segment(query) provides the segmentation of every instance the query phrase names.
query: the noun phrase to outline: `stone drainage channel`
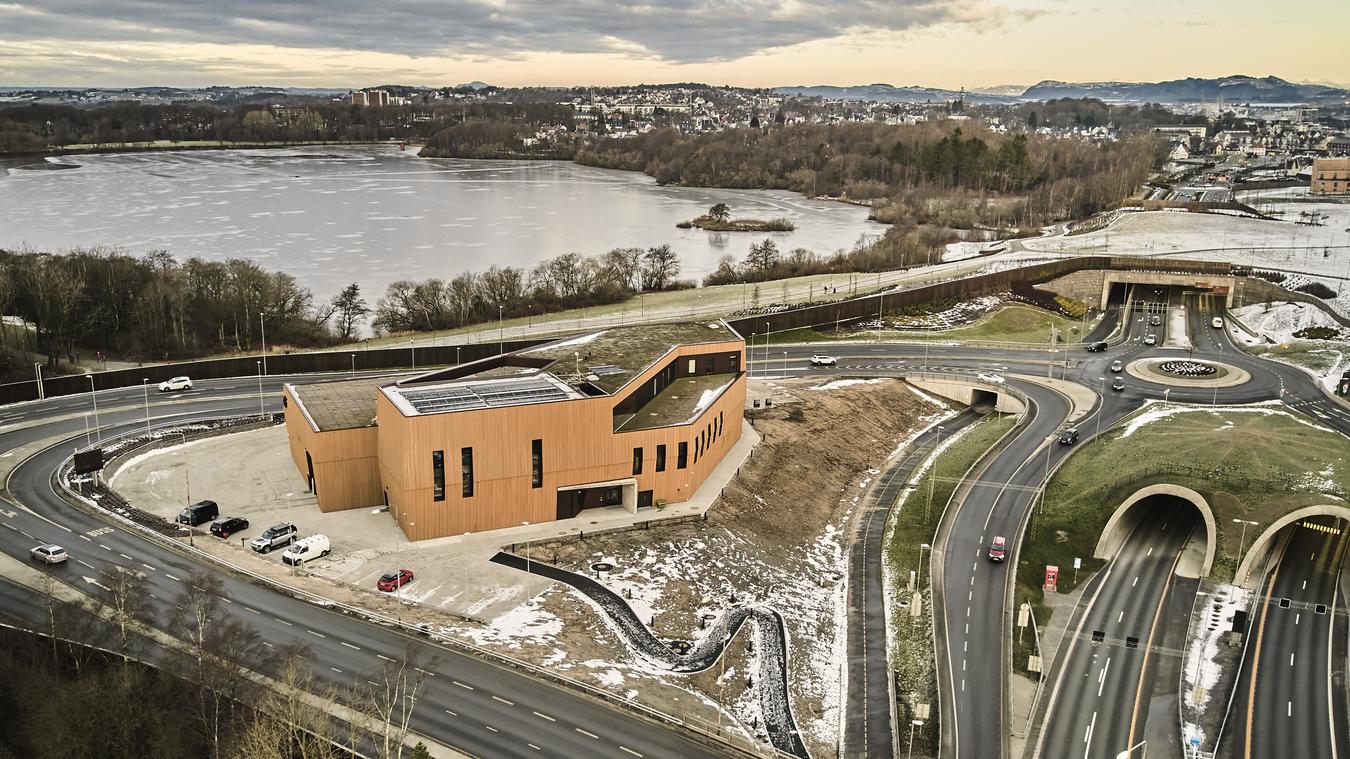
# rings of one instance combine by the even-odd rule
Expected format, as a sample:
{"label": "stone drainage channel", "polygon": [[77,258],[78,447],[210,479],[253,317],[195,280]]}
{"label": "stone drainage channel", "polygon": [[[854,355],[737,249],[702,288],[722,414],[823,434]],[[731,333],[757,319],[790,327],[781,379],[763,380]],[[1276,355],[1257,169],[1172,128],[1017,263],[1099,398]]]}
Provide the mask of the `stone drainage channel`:
{"label": "stone drainage channel", "polygon": [[709,624],[707,634],[691,645],[679,645],[682,653],[675,651],[675,645],[655,636],[621,597],[592,578],[504,552],[500,552],[492,558],[493,562],[568,584],[584,594],[599,606],[631,647],[648,660],[679,673],[691,673],[706,670],[716,663],[727,643],[748,620],[756,623],[757,634],[755,642],[759,663],[755,684],[764,719],[764,726],[772,746],[777,750],[801,757],[809,757],[791,712],[787,681],[787,655],[785,627],[780,615],[775,610],[758,607],[739,607],[728,611]]}

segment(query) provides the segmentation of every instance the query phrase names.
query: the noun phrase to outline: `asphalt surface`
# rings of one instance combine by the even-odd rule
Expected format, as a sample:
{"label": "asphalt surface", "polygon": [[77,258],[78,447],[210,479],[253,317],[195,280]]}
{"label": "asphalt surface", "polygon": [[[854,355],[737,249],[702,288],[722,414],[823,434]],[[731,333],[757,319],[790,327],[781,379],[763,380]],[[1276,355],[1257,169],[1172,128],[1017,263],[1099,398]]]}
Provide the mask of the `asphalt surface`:
{"label": "asphalt surface", "polygon": [[1345,601],[1335,590],[1350,544],[1344,521],[1315,516],[1292,527],[1281,557],[1263,582],[1259,599],[1251,608],[1250,631],[1230,716],[1221,742],[1223,755],[1250,759],[1291,753],[1295,756],[1322,757],[1346,756],[1350,748],[1344,691],[1333,687],[1333,624],[1344,627]]}
{"label": "asphalt surface", "polygon": [[[761,347],[751,347],[749,369],[757,376],[898,375],[914,371],[942,371],[974,375],[1049,374],[1098,390],[1103,400],[1078,425],[1084,438],[1154,397],[1196,403],[1244,403],[1277,398],[1344,434],[1350,432],[1350,413],[1325,396],[1301,370],[1251,357],[1230,344],[1225,331],[1207,327],[1212,304],[1199,295],[1134,288],[1131,307],[1119,313],[1122,329],[1105,353],[996,350],[955,346],[858,343],[828,345],[840,361],[835,369],[811,370],[807,359],[819,346],[773,346],[766,362]],[[482,756],[713,756],[720,752],[640,717],[524,674],[328,611],[245,582],[226,578],[234,612],[251,621],[270,644],[308,642],[315,674],[337,683],[356,684],[410,647],[428,661],[426,687],[414,717],[414,729],[462,751]],[[1063,396],[1042,386],[1013,380],[1032,400],[1027,420],[954,514],[949,540],[933,552],[940,606],[944,756],[1000,756],[1005,749],[1006,660],[1012,615],[1005,606],[1010,570],[982,559],[989,539],[1002,534],[1015,546],[1045,473],[1071,449],[1044,442],[1062,427],[1070,406]],[[85,414],[94,410],[86,394],[0,408],[0,452],[59,434],[68,441],[26,460],[9,479],[10,496],[29,509],[7,507],[0,515],[0,550],[24,558],[35,543],[52,540],[72,549],[73,562],[56,570],[96,596],[102,591],[82,578],[116,564],[144,571],[158,600],[172,599],[198,562],[68,505],[51,491],[50,473],[85,437]],[[1184,306],[1195,347],[1190,353],[1239,365],[1253,375],[1248,384],[1219,390],[1174,388],[1129,377],[1124,391],[1109,391],[1109,362],[1149,355],[1179,356],[1178,350],[1142,344],[1149,332],[1164,340],[1170,323],[1165,310]],[[889,685],[886,662],[873,640],[856,649],[850,640],[850,660],[865,672],[849,686],[865,695],[849,699],[845,744],[852,755],[861,734],[868,756],[891,755],[889,713],[881,709]],[[195,392],[149,396],[154,423],[254,412],[258,407],[255,377],[203,382]],[[141,387],[100,391],[98,397],[104,433],[144,425]],[[879,587],[866,581],[858,603],[869,642],[884,627]],[[1101,705],[1115,731],[1138,715],[1122,694]],[[280,377],[264,377],[264,405],[274,411]],[[1135,562],[1142,547],[1131,541],[1115,561]],[[1151,607],[1146,597],[1132,613],[1158,615],[1161,593]],[[863,540],[863,565],[880,565]],[[1151,309],[1164,312],[1161,326],[1147,324]],[[1134,668],[1123,658],[1111,666],[1119,671]],[[39,422],[35,428],[11,428],[16,422]],[[1140,661],[1134,681],[1149,674]],[[1101,746],[1116,736],[1096,733]],[[1128,691],[1123,671],[1116,686]],[[1058,731],[1058,716],[1045,727]]]}
{"label": "asphalt surface", "polygon": [[[523,673],[333,612],[218,572],[225,584],[228,611],[250,623],[270,646],[305,644],[313,672],[319,681],[359,689],[382,672],[389,659],[414,656],[427,674],[412,720],[412,730],[476,756],[542,756],[673,757],[725,755],[720,751],[629,713]],[[71,551],[71,561],[47,570],[97,598],[104,593],[97,583],[100,573],[120,567],[144,573],[158,621],[163,622],[191,572],[204,569],[197,561],[69,505],[52,491],[51,474],[84,438],[84,407],[66,397],[25,407],[25,419],[37,419],[54,404],[57,412],[74,412],[79,416],[0,434],[0,448],[10,449],[58,434],[79,436],[77,440],[52,446],[27,459],[12,472],[8,485],[10,499],[24,505],[0,510],[0,551],[28,561],[30,548],[42,542],[57,542]],[[240,383],[225,381],[223,389],[203,381],[197,390],[168,397],[151,396],[152,423],[257,412],[257,397],[229,399]],[[134,408],[100,412],[105,438],[144,427],[145,409]],[[129,391],[100,391],[100,409],[142,400],[140,388]],[[264,388],[274,400],[280,383],[273,377]]]}

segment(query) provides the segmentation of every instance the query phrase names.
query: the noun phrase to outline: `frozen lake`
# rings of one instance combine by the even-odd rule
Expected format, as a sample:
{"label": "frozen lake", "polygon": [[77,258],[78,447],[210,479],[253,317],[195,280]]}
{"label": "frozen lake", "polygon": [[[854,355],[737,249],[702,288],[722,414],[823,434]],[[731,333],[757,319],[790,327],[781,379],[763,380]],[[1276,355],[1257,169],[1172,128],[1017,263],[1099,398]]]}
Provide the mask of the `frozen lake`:
{"label": "frozen lake", "polygon": [[[121,247],[136,254],[164,248],[181,260],[194,256],[217,260],[241,256],[292,274],[323,300],[351,281],[359,282],[372,304],[391,280],[445,277],[498,264],[528,268],[545,259],[570,251],[593,256],[615,247],[646,247],[668,243],[679,253],[685,278],[699,278],[727,253],[742,259],[750,244],[770,235],[784,252],[802,246],[823,255],[852,246],[861,234],[881,234],[883,227],[866,221],[867,209],[844,204],[810,200],[791,192],[662,187],[643,174],[582,167],[568,162],[424,159],[394,147],[302,147],[260,151],[196,151],[66,156],[51,161],[79,167],[52,171],[0,166],[0,247],[30,246],[49,251],[100,245]],[[797,231],[772,235],[714,233],[674,227],[721,201],[738,217],[789,217]]]}

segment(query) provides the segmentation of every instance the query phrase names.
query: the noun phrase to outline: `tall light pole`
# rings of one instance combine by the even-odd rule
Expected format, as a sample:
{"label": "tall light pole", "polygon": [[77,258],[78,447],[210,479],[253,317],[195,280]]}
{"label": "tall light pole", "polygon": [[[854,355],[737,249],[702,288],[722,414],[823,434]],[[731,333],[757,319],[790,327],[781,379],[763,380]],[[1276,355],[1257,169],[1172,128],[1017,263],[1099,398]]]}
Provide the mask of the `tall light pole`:
{"label": "tall light pole", "polygon": [[[189,468],[189,461],[187,447],[186,432],[181,430],[174,432],[182,437],[185,490],[186,503],[191,506]],[[193,528],[189,525],[185,525],[188,535],[190,546],[194,545],[193,538]]]}
{"label": "tall light pole", "polygon": [[1100,435],[1101,422],[1101,418],[1104,412],[1104,408],[1107,395],[1106,392],[1105,382],[1106,378],[1104,376],[1099,378],[1101,385],[1101,396],[1102,400],[1101,407],[1099,407],[1097,414],[1095,437]]}
{"label": "tall light pole", "polygon": [[1130,759],[1132,751],[1137,748],[1143,747],[1145,749],[1140,754],[1140,759],[1144,759],[1146,755],[1146,746],[1147,740],[1144,740],[1120,752],[1116,755],[1116,759]]}
{"label": "tall light pole", "polygon": [[39,362],[35,362],[36,381],[37,385],[38,400],[45,400],[45,391],[42,373],[42,364]]}
{"label": "tall light pole", "polygon": [[762,376],[766,376],[768,371],[767,363],[769,359],[769,341],[770,323],[766,320],[765,326],[764,359],[765,365],[763,373],[762,371]]}
{"label": "tall light pole", "polygon": [[96,394],[94,375],[91,373],[85,375],[90,382],[91,388],[91,396],[93,407],[93,411],[95,419],[95,431],[97,440],[101,443],[101,425],[99,419]]}
{"label": "tall light pole", "polygon": [[410,354],[411,370],[415,372],[416,371],[415,350],[415,341],[411,339],[409,340]]}
{"label": "tall light pole", "polygon": [[937,475],[937,458],[941,441],[941,435],[945,427],[938,424],[936,437],[933,450],[933,460],[929,472],[928,479],[929,483],[928,496],[925,508],[925,518],[924,522],[925,526],[929,523],[931,506],[934,489],[934,482]]}
{"label": "tall light pole", "polygon": [[924,720],[911,720],[910,726],[909,741],[907,749],[907,759],[912,759],[913,737],[915,727],[920,727],[924,724]]}
{"label": "tall light pole", "polygon": [[788,375],[787,374],[787,360],[788,354],[787,350],[782,352],[783,360],[782,364],[783,368],[783,378],[786,379]]}
{"label": "tall light pole", "polygon": [[1259,522],[1234,518],[1232,522],[1242,524],[1242,528],[1240,535],[1239,549],[1237,553],[1237,558],[1240,560],[1245,544],[1245,531],[1248,526],[1257,526]]}
{"label": "tall light pole", "polygon": [[260,419],[265,417],[264,402],[264,397],[262,379],[263,376],[262,361],[257,361],[258,373],[257,377],[258,381],[259,403]]}
{"label": "tall light pole", "polygon": [[267,354],[265,336],[265,323],[264,314],[260,311],[259,315],[260,323],[261,347],[261,372],[265,374],[266,372],[266,356]]}
{"label": "tall light pole", "polygon": [[503,307],[499,302],[499,354],[504,353],[504,330],[503,311]]}
{"label": "tall light pole", "polygon": [[356,353],[353,352],[351,355],[351,375],[354,379],[355,371]]}
{"label": "tall light pole", "polygon": [[461,346],[456,345],[456,365],[459,365],[461,362],[460,358]]}
{"label": "tall light pole", "polygon": [[150,415],[148,403],[148,378],[143,378],[143,396],[145,412],[146,428],[147,436],[150,432]]}

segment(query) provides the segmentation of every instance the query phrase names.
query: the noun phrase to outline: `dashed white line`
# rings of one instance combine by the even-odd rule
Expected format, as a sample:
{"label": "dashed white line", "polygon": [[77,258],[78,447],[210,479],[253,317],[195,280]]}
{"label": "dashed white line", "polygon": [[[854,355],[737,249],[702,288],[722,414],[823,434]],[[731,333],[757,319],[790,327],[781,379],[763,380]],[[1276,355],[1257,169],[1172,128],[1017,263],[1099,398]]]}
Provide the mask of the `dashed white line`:
{"label": "dashed white line", "polygon": [[288,626],[293,626],[293,624],[283,619],[274,617],[274,620]]}
{"label": "dashed white line", "polygon": [[1287,701],[1287,717],[1292,717],[1292,701]]}
{"label": "dashed white line", "polygon": [[452,679],[452,683],[457,686],[468,690],[473,691],[475,687],[460,682]]}
{"label": "dashed white line", "polygon": [[346,642],[340,641],[341,645],[350,648],[354,650],[360,651],[361,649],[357,646]]}
{"label": "dashed white line", "polygon": [[595,734],[578,727],[573,729],[577,732],[597,740],[600,738]]}
{"label": "dashed white line", "polygon": [[176,577],[166,572],[165,575],[166,578],[172,581],[181,581]]}
{"label": "dashed white line", "polygon": [[490,725],[484,725],[484,727],[488,730],[498,734],[499,730],[495,728]]}
{"label": "dashed white line", "polygon": [[1120,623],[1123,621],[1123,610],[1119,613],[1117,622]]}
{"label": "dashed white line", "polygon": [[622,745],[619,745],[620,750],[637,757],[643,757],[643,754],[639,753],[628,748]]}
{"label": "dashed white line", "polygon": [[319,632],[307,629],[306,631],[309,633],[321,638],[326,638],[327,636]]}
{"label": "dashed white line", "polygon": [[82,560],[77,560],[77,564],[78,563],[90,569],[94,569],[94,566]]}
{"label": "dashed white line", "polygon": [[537,746],[531,743],[527,743],[527,746],[537,751],[541,751],[540,747]]}
{"label": "dashed white line", "polygon": [[105,545],[100,543],[101,544],[98,544],[101,549],[107,550],[111,552],[112,549]]}
{"label": "dashed white line", "polygon": [[331,670],[340,674],[343,672],[339,669],[335,667],[330,667]]}
{"label": "dashed white line", "polygon": [[551,722],[556,722],[556,719],[552,717],[542,713],[535,711],[531,712],[536,716]]}
{"label": "dashed white line", "polygon": [[514,706],[514,702],[500,697],[492,694],[492,699],[496,700],[509,706]]}
{"label": "dashed white line", "polygon": [[1133,581],[1131,585],[1132,588],[1136,586],[1139,580],[1139,576],[1136,576]]}
{"label": "dashed white line", "polygon": [[129,561],[133,561],[132,557],[123,553],[119,553],[119,556]]}
{"label": "dashed white line", "polygon": [[453,717],[457,717],[458,715],[457,713],[450,710],[444,710],[446,714],[447,714]]}
{"label": "dashed white line", "polygon": [[150,571],[158,571],[155,567],[145,563],[140,564]]}
{"label": "dashed white line", "polygon": [[1294,666],[1294,660],[1295,656],[1293,652],[1291,652],[1290,657],[1290,667]]}
{"label": "dashed white line", "polygon": [[92,539],[85,535],[80,535],[79,537],[89,542],[93,542]]}
{"label": "dashed white line", "polygon": [[248,611],[259,615],[262,613],[258,610],[250,607],[245,606],[244,608]]}
{"label": "dashed white line", "polygon": [[390,657],[380,654],[377,653],[376,656],[386,661],[392,662],[395,660]]}
{"label": "dashed white line", "polygon": [[436,674],[434,673],[418,667],[413,668],[418,672],[422,673],[424,676],[432,677]]}

